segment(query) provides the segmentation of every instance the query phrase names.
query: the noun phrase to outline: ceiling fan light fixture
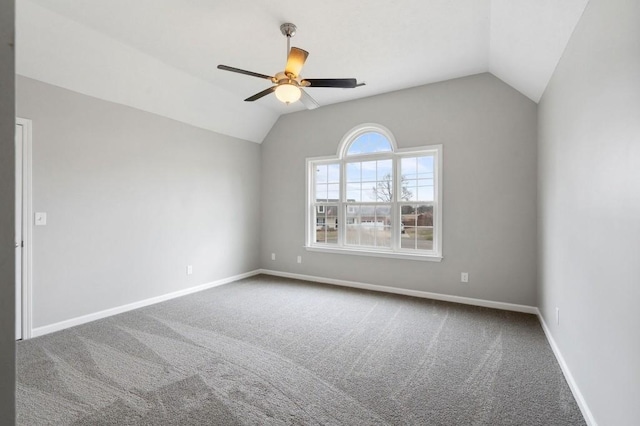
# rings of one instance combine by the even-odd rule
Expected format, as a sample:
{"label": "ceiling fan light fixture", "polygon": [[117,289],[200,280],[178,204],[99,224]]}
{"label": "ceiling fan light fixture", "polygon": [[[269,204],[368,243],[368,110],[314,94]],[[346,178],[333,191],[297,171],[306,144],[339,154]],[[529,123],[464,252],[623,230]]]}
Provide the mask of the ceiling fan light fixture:
{"label": "ceiling fan light fixture", "polygon": [[275,90],[275,94],[278,99],[282,102],[288,104],[295,102],[299,100],[301,96],[301,91],[298,87],[293,84],[288,83],[284,83],[279,85]]}
{"label": "ceiling fan light fixture", "polygon": [[282,33],[287,39],[287,61],[284,71],[279,72],[272,76],[241,69],[220,64],[217,68],[223,70],[268,80],[274,85],[245,99],[245,102],[253,102],[274,92],[278,100],[288,105],[299,100],[308,109],[316,109],[319,105],[303,88],[309,87],[340,88],[354,88],[365,84],[358,84],[356,78],[326,79],[302,79],[299,74],[309,54],[306,50],[290,46],[290,40],[296,32],[296,26],[290,23],[284,23],[280,28]]}

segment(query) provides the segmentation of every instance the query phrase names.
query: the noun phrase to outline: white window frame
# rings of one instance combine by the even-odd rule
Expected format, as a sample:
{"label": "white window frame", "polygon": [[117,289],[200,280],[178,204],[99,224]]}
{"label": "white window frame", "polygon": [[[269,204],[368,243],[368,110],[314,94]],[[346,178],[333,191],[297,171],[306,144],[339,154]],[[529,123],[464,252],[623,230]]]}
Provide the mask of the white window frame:
{"label": "white window frame", "polygon": [[[443,215],[442,194],[443,156],[441,144],[402,149],[398,149],[392,133],[382,125],[368,123],[353,128],[342,139],[335,156],[313,157],[306,159],[305,249],[310,251],[417,260],[434,261],[438,262],[442,260],[442,219]],[[345,226],[338,227],[338,243],[316,243],[316,213],[318,205],[313,197],[315,193],[315,172],[317,164],[340,164],[340,194],[339,201],[327,204],[338,204],[338,223],[346,224],[346,212],[353,204],[346,201],[346,164],[358,160],[363,161],[392,158],[394,179],[394,199],[392,203],[392,235],[391,248],[373,247],[361,247],[345,244]],[[401,225],[400,212],[401,205],[422,203],[395,199],[401,190],[400,165],[401,158],[432,154],[435,158],[434,169],[434,201],[425,203],[433,205],[433,250],[427,251],[404,249],[400,247],[400,229]],[[347,152],[352,142],[359,136],[368,132],[376,132],[385,136],[391,144],[392,152],[369,153],[347,156]],[[368,204],[363,202],[354,205]]]}

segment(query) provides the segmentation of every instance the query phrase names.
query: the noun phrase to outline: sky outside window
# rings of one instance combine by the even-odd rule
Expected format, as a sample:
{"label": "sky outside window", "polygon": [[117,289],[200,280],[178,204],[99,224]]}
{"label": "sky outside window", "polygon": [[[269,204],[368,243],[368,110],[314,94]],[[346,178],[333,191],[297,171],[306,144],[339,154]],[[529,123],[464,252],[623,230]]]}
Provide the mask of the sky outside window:
{"label": "sky outside window", "polygon": [[351,144],[347,152],[346,156],[382,152],[392,152],[393,150],[389,140],[381,134],[376,132],[367,132],[357,137]]}

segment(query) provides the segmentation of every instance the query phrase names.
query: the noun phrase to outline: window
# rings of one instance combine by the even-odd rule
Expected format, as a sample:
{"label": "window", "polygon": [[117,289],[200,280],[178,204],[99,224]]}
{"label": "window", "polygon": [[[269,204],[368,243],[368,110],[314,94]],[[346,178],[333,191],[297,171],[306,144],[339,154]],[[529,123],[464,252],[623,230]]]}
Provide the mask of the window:
{"label": "window", "polygon": [[353,129],[343,139],[336,157],[311,158],[307,160],[308,206],[306,247],[310,250],[430,260],[441,260],[442,211],[441,198],[442,149],[440,145],[425,146],[408,150],[399,150],[391,133],[380,125],[366,124]]}

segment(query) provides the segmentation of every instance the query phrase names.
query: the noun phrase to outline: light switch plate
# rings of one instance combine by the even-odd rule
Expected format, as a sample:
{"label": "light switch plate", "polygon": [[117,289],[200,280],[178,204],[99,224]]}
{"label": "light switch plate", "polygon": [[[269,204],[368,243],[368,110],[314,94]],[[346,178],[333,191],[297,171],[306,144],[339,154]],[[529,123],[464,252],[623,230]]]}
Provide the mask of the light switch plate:
{"label": "light switch plate", "polygon": [[35,225],[38,226],[42,226],[46,225],[47,221],[47,214],[44,212],[36,212],[35,215]]}

